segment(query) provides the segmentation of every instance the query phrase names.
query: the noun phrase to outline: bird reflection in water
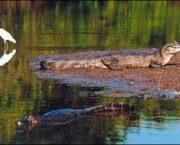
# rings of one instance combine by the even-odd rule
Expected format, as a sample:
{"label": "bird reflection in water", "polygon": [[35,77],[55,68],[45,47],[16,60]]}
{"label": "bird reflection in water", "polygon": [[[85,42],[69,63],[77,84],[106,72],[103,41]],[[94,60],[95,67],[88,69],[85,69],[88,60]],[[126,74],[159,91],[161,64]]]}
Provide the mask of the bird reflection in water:
{"label": "bird reflection in water", "polygon": [[0,66],[2,66],[9,62],[14,54],[16,53],[16,52],[15,48],[13,51],[8,54],[7,55],[5,51],[4,53],[0,58]]}
{"label": "bird reflection in water", "polygon": [[[11,52],[8,54],[6,53],[8,49],[8,45],[6,41],[7,41],[7,40],[12,42],[15,43],[16,43],[16,40],[12,37],[10,33],[5,30],[1,28],[0,29],[0,36],[4,41],[4,53],[0,58],[0,66],[2,66],[9,62],[13,56],[16,52],[15,48],[12,52]],[[6,45],[6,49],[5,47]]]}

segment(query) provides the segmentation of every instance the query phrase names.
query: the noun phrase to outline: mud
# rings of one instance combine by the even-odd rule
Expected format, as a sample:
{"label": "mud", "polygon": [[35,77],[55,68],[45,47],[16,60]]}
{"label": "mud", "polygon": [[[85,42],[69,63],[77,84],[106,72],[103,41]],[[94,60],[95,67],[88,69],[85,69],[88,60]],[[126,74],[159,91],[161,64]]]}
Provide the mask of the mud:
{"label": "mud", "polygon": [[55,79],[61,81],[65,83],[76,84],[80,84],[81,86],[96,87],[103,87],[108,88],[106,91],[94,92],[95,94],[111,96],[112,97],[135,97],[133,96],[140,97],[161,97],[180,98],[180,53],[175,55],[169,63],[163,68],[124,68],[121,70],[97,69],[89,70],[81,69],[59,70],[40,70],[40,64],[39,66],[40,61],[46,58],[59,59],[69,60],[70,59],[80,59],[78,60],[97,57],[108,53],[111,51],[102,51],[104,52],[96,51],[89,51],[87,52],[80,52],[73,54],[64,54],[56,55],[42,56],[38,57],[37,61],[31,63],[34,69],[36,69],[36,73],[40,78],[44,79],[48,78]]}

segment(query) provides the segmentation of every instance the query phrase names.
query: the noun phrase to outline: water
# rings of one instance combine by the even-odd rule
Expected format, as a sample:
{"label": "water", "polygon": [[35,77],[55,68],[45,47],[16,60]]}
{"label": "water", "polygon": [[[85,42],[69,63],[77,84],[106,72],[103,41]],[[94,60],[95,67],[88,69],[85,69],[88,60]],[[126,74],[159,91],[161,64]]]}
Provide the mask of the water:
{"label": "water", "polygon": [[[82,86],[76,83],[70,84],[67,82],[61,82],[51,79],[41,79],[34,73],[37,70],[31,67],[30,62],[34,61],[37,57],[41,55],[65,53],[90,50],[107,50],[105,49],[117,50],[127,48],[146,48],[159,47],[170,41],[180,39],[179,8],[180,2],[174,1],[132,1],[128,2],[124,1],[107,1],[103,2],[93,1],[65,2],[61,1],[53,2],[39,1],[35,2],[25,1],[2,1],[0,4],[0,26],[10,32],[17,42],[16,44],[9,42],[9,52],[16,48],[17,53],[8,64],[1,67],[0,72],[0,143],[39,143],[43,144],[52,143],[102,143],[106,144],[133,143],[180,143],[179,135],[180,115],[180,100],[170,99],[134,99],[115,97],[107,97],[109,96],[93,93],[107,89],[105,88]],[[124,116],[119,116],[114,118],[102,117],[85,117],[65,125],[53,126],[42,126],[27,130],[22,131],[17,128],[15,122],[26,115],[31,113],[40,115],[51,110],[61,108],[72,108],[79,109],[107,103],[114,101],[119,101],[130,102],[139,107],[136,115]],[[3,55],[3,41],[0,41],[0,55]]]}

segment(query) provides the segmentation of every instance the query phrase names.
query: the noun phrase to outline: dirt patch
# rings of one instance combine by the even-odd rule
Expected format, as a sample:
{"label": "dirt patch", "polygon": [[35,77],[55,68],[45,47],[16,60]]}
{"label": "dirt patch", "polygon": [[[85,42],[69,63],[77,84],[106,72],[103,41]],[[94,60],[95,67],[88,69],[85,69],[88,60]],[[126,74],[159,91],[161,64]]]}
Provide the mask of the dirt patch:
{"label": "dirt patch", "polygon": [[105,54],[109,53],[109,51],[103,51],[103,53],[98,51],[93,51],[91,52],[81,52],[73,54],[52,55],[48,56],[40,56],[37,61],[32,63],[32,66],[37,69],[36,74],[41,78],[50,78],[59,80],[65,83],[79,84],[83,86],[96,87],[105,87],[111,89],[115,89],[114,93],[118,92],[119,96],[125,96],[137,94],[152,94],[157,91],[158,93],[161,92],[161,94],[168,91],[170,93],[176,94],[176,97],[179,97],[180,83],[180,54],[178,54],[172,58],[172,60],[163,69],[159,68],[125,68],[121,70],[97,69],[89,70],[81,69],[59,70],[40,70],[39,62],[46,58],[59,59],[63,59],[67,60],[72,59],[82,59],[94,57],[98,57]]}

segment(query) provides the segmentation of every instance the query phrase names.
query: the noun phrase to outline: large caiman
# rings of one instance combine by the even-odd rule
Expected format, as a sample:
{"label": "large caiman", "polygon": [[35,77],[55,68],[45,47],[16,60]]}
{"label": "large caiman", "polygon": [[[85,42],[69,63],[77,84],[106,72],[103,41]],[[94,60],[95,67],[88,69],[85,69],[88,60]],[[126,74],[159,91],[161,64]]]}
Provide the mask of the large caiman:
{"label": "large caiman", "polygon": [[172,43],[168,43],[165,45],[160,49],[140,50],[123,50],[119,51],[111,52],[100,57],[93,58],[89,59],[78,60],[74,59],[69,60],[57,59],[59,60],[54,59],[50,59],[48,58],[40,62],[40,69],[50,70],[57,69],[86,69],[103,68],[107,68],[112,70],[116,70],[124,68],[130,68],[151,67],[162,67],[167,64],[176,53],[180,51],[180,46],[178,42],[174,41]]}
{"label": "large caiman", "polygon": [[59,109],[48,112],[40,116],[36,116],[30,115],[25,116],[24,118],[19,121],[17,121],[17,126],[29,126],[33,127],[38,125],[49,124],[65,124],[69,123],[86,115],[91,115],[110,116],[114,114],[127,114],[135,110],[135,106],[131,104],[120,102],[115,102],[105,105],[101,105],[83,109],[68,109],[70,108],[64,109]]}

